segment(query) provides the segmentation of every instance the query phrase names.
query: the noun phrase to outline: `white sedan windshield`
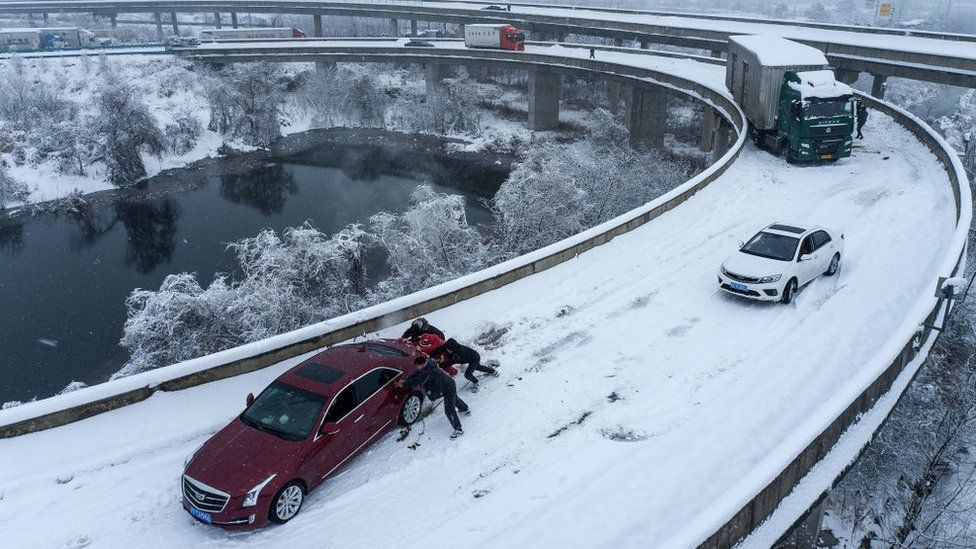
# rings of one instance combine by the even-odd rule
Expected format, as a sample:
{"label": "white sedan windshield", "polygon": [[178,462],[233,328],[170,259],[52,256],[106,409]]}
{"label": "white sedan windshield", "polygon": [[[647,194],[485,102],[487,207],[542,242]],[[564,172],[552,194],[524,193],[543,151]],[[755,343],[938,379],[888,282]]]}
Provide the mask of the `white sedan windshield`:
{"label": "white sedan windshield", "polygon": [[748,254],[783,261],[792,261],[799,242],[798,238],[778,234],[763,232],[759,232],[742,247],[741,251]]}

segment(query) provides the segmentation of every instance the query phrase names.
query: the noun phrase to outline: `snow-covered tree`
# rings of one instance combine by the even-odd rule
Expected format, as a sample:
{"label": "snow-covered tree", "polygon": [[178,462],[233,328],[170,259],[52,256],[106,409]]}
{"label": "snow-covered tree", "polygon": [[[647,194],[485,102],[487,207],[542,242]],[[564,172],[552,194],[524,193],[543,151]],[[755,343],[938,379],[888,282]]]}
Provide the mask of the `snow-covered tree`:
{"label": "snow-covered tree", "polygon": [[98,149],[107,167],[109,181],[118,186],[130,185],[146,175],[146,171],[142,156],[143,151],[154,154],[161,154],[165,147],[165,142],[163,134],[158,127],[156,120],[134,88],[127,84],[109,79],[94,100],[95,113],[91,122],[94,133],[98,141]]}
{"label": "snow-covered tree", "polygon": [[284,94],[280,84],[281,71],[276,64],[261,62],[230,65],[212,78],[207,93],[211,111],[209,128],[225,136],[250,145],[266,145],[280,137],[283,112]]}
{"label": "snow-covered tree", "polygon": [[585,194],[576,184],[570,175],[572,168],[559,145],[544,143],[528,148],[524,155],[514,166],[509,176],[496,193],[492,205],[495,212],[497,229],[505,249],[512,255],[526,253],[575,234],[584,228]]}
{"label": "snow-covered tree", "polygon": [[488,261],[488,251],[480,233],[467,223],[464,198],[460,196],[437,193],[429,185],[417,186],[411,197],[410,208],[402,214],[380,213],[370,218],[370,226],[387,254],[387,261],[393,274],[383,287],[387,291],[398,291],[406,293],[427,287],[468,273],[480,268]]}

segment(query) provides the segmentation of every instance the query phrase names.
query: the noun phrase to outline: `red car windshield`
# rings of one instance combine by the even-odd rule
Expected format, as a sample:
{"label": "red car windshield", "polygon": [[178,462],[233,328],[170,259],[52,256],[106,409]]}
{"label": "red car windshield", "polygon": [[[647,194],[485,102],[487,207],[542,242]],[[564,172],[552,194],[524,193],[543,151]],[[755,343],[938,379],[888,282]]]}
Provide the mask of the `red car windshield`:
{"label": "red car windshield", "polygon": [[307,439],[327,399],[324,397],[283,383],[279,381],[275,381],[265,389],[241,415],[240,419],[246,424],[256,429],[264,431],[287,440],[299,441]]}

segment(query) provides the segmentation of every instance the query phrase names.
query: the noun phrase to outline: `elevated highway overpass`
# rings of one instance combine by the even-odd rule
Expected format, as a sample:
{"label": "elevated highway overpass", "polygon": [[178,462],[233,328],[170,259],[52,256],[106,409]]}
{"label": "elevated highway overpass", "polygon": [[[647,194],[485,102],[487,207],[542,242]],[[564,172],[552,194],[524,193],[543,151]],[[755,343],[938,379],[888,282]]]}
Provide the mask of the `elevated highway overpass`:
{"label": "elevated highway overpass", "polygon": [[159,2],[146,0],[52,0],[36,2],[4,1],[0,2],[0,14],[94,13],[115,19],[118,13],[153,13],[161,35],[164,21],[158,14],[168,14],[175,31],[178,13],[213,13],[219,26],[220,14],[231,14],[230,23],[237,26],[237,14],[246,12],[308,15],[313,18],[314,35],[321,36],[321,17],[331,15],[390,19],[391,34],[400,35],[400,22],[411,21],[411,32],[416,32],[418,21],[434,21],[461,25],[480,22],[510,22],[528,28],[537,39],[562,41],[569,34],[613,38],[618,45],[631,42],[645,48],[654,43],[708,50],[719,54],[725,50],[728,36],[736,34],[773,34],[811,45],[825,51],[836,68],[845,70],[852,79],[859,72],[868,72],[878,79],[874,95],[882,96],[886,77],[895,76],[976,88],[976,37],[969,35],[855,27],[649,11],[528,4],[512,4],[512,12],[485,11],[483,2],[389,1],[367,2],[343,2],[311,0],[172,0]]}
{"label": "elevated highway overpass", "polygon": [[[663,87],[708,105],[736,137],[705,173],[642,208],[535,253],[426,291],[256,344],[0,412],[0,463],[0,480],[7,504],[0,521],[16,525],[47,503],[55,525],[40,531],[13,531],[13,547],[70,543],[84,524],[86,538],[152,546],[147,540],[223,546],[276,542],[310,546],[427,546],[449,538],[459,547],[527,545],[670,547],[728,547],[739,541],[766,547],[805,516],[816,518],[816,503],[872,437],[922,362],[937,333],[919,326],[940,322],[946,304],[932,296],[936,278],[961,270],[972,209],[968,182],[954,153],[925,125],[891,106],[865,98],[885,115],[872,117],[865,141],[852,158],[828,167],[792,167],[746,144],[743,117],[724,89],[723,67],[713,62],[607,49],[592,63],[578,46],[533,46],[523,53],[473,52],[448,41],[422,52],[385,41],[312,41],[206,45],[189,55],[208,61],[401,61],[443,65],[487,62],[534,71],[581,71],[614,79],[633,88]],[[496,355],[505,364],[501,381],[470,400],[475,412],[460,443],[448,447],[440,418],[430,419],[414,453],[391,435],[313,495],[304,514],[287,526],[237,538],[195,527],[178,506],[181,459],[243,407],[241,395],[259,388],[306,353],[367,331],[385,336],[397,334],[405,320],[423,313],[461,339],[471,341],[489,322],[510,329]],[[792,307],[763,307],[727,298],[714,287],[714,270],[736,243],[767,222],[799,219],[839,226],[847,233],[847,255],[840,278],[815,282]],[[430,516],[458,518],[430,523]]]}

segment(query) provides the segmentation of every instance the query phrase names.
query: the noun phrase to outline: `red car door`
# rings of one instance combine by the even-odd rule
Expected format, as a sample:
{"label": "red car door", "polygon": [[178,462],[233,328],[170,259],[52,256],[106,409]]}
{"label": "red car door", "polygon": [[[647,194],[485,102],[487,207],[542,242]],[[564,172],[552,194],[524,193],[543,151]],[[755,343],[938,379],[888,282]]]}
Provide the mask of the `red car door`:
{"label": "red car door", "polygon": [[[361,414],[355,383],[350,383],[338,393],[329,405],[319,432],[312,439],[312,449],[306,461],[306,478],[313,479],[316,485],[320,482],[349,458],[364,441],[367,435],[363,422],[364,417],[356,421]],[[336,426],[329,432],[329,425]]]}
{"label": "red car door", "polygon": [[375,440],[384,429],[395,423],[397,414],[402,403],[399,390],[392,384],[400,373],[396,368],[381,366],[370,371],[355,382],[358,396],[363,402],[363,413],[366,414],[367,427],[369,434],[367,438],[371,441]]}

